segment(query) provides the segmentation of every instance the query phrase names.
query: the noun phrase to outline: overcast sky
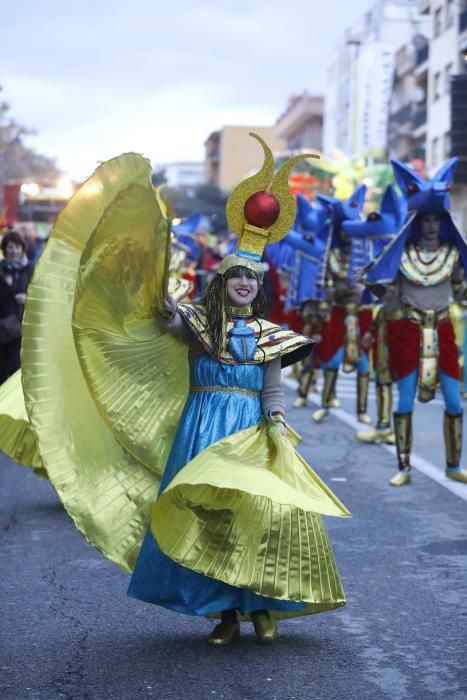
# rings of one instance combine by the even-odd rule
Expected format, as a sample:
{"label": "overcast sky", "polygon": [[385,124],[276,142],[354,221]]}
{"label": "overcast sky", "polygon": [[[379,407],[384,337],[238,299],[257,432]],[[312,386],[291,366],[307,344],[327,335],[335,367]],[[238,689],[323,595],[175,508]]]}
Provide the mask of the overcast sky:
{"label": "overcast sky", "polygon": [[203,160],[203,143],[209,133],[225,124],[270,125],[285,108],[289,94],[304,91],[319,94],[324,90],[326,61],[348,26],[374,4],[374,0],[290,0],[265,2],[258,0],[84,0],[69,3],[64,0],[5,0],[1,11],[2,43],[0,58],[0,82],[3,98],[10,103],[13,115],[19,122],[37,130],[38,135],[29,141],[38,151],[57,158],[58,164],[69,176],[80,179],[90,174],[97,162],[129,150],[142,152],[156,164],[176,160]]}

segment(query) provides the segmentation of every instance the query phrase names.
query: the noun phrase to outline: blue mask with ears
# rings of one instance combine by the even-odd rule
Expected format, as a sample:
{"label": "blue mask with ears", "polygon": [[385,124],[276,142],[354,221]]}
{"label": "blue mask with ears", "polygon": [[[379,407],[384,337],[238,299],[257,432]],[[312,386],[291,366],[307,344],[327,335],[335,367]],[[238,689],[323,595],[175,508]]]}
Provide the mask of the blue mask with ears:
{"label": "blue mask with ears", "polygon": [[172,231],[180,242],[189,249],[189,258],[194,261],[198,261],[201,253],[201,249],[198,243],[195,239],[195,235],[201,222],[202,216],[203,216],[201,212],[195,212],[183,220],[178,224],[172,226]]}
{"label": "blue mask with ears", "polygon": [[318,201],[318,205],[314,205],[302,195],[298,194],[296,199],[297,215],[295,227],[304,231],[307,232],[315,233],[323,227],[326,222],[327,214],[327,207]]}
{"label": "blue mask with ears", "polygon": [[449,209],[450,200],[448,191],[458,159],[452,157],[435,175],[431,180],[425,180],[407,166],[398,161],[392,161],[395,176],[406,200],[409,213],[413,215],[403,226],[400,232],[380,256],[368,269],[365,276],[367,283],[378,283],[385,284],[393,281],[396,277],[400,264],[401,257],[407,243],[415,243],[419,240],[421,231],[420,226],[421,216],[425,214],[436,214],[440,215],[439,239],[442,243],[446,242],[456,245],[459,251],[462,265],[467,273],[467,246],[465,241],[451,217]]}
{"label": "blue mask with ears", "polygon": [[364,246],[364,251],[361,255],[363,262],[363,267],[370,263],[381,254],[384,249],[391,241],[401,228],[404,218],[404,212],[393,186],[389,185],[384,194],[379,211],[369,213],[365,221],[344,221],[341,228],[352,240],[354,245],[359,239]]}
{"label": "blue mask with ears", "polygon": [[359,220],[364,204],[366,191],[366,185],[359,185],[348,199],[342,200],[319,194],[316,199],[328,209],[330,214],[333,226],[338,227],[346,220]]}
{"label": "blue mask with ears", "polygon": [[453,179],[458,158],[450,158],[431,179],[425,180],[407,165],[397,160],[392,160],[391,162],[396,180],[407,202],[408,210],[423,214],[440,214],[450,210],[449,186]]}
{"label": "blue mask with ears", "polygon": [[398,232],[404,220],[404,214],[403,209],[393,186],[389,185],[384,193],[380,208],[378,212],[371,212],[364,221],[353,221],[347,220],[342,223],[342,230],[352,238],[381,237],[390,237]]}

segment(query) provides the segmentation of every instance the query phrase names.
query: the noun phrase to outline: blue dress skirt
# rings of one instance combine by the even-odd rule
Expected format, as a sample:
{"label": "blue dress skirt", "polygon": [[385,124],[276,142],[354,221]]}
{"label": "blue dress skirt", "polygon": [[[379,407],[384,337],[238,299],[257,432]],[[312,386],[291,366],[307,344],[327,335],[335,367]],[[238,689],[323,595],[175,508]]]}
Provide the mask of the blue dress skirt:
{"label": "blue dress skirt", "polygon": [[[233,365],[223,364],[206,354],[190,359],[190,386],[203,388],[202,391],[190,391],[173,443],[160,488],[161,493],[181,469],[204,449],[225,437],[258,424],[264,419],[260,397],[228,392],[234,387],[260,393],[263,386],[264,366],[243,364]],[[278,610],[286,612],[302,611],[306,605],[301,603],[268,598],[201,574],[174,562],[161,551],[150,529],[147,530],[128,590],[129,596],[179,612],[194,615],[205,615],[231,609],[237,609],[246,614],[259,609]],[[222,392],[222,387],[226,387],[226,393]]]}

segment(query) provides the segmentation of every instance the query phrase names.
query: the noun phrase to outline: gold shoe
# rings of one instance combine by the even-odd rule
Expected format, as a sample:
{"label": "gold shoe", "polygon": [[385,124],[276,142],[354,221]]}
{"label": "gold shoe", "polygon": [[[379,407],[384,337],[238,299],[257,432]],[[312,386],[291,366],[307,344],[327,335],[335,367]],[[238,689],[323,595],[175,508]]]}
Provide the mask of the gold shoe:
{"label": "gold shoe", "polygon": [[373,427],[372,429],[364,431],[357,431],[356,438],[361,441],[367,443],[374,443],[395,444],[395,437],[394,432],[390,429],[379,430]]}
{"label": "gold shoe", "polygon": [[365,413],[359,413],[357,417],[359,422],[366,424],[371,424],[372,420],[370,416],[369,416]]}
{"label": "gold shoe", "polygon": [[240,624],[238,621],[234,622],[227,622],[223,621],[215,626],[209,637],[208,642],[211,645],[227,645],[238,638],[240,634]]}
{"label": "gold shoe", "polygon": [[267,643],[271,642],[277,637],[277,625],[268,611],[259,611],[251,613],[251,617],[257,638],[260,642]]}
{"label": "gold shoe", "polygon": [[330,407],[335,408],[339,408],[341,407],[341,403],[339,399],[335,398],[332,398],[330,402]]}
{"label": "gold shoe", "polygon": [[404,469],[406,470],[400,470],[390,479],[389,484],[393,486],[400,486],[409,485],[411,481],[411,474],[410,470]]}
{"label": "gold shoe", "polygon": [[328,409],[324,408],[320,408],[312,414],[312,420],[318,423],[321,422],[327,417],[329,413]]}
{"label": "gold shoe", "polygon": [[467,471],[465,470],[454,471],[454,470],[447,468],[446,467],[445,474],[447,478],[463,483],[467,483]]}
{"label": "gold shoe", "polygon": [[298,396],[293,403],[293,408],[302,408],[306,406],[307,404],[307,399],[304,397]]}

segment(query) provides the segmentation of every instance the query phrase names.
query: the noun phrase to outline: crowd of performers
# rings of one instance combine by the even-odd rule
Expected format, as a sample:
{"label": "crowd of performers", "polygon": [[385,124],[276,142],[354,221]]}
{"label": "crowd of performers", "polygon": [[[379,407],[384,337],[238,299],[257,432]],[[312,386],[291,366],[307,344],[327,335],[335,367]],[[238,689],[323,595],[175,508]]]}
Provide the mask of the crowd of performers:
{"label": "crowd of performers", "polygon": [[[446,460],[446,477],[467,483],[467,472],[460,467],[463,418],[459,358],[452,318],[453,305],[463,306],[466,298],[465,283],[467,260],[467,247],[450,214],[449,190],[457,161],[453,157],[429,181],[402,163],[393,160],[394,175],[403,195],[399,198],[391,184],[384,193],[380,209],[362,217],[366,185],[359,186],[345,202],[319,194],[314,205],[298,194],[296,222],[284,240],[266,249],[267,259],[288,281],[284,310],[300,310],[301,324],[297,329],[317,339],[316,349],[301,364],[295,408],[306,407],[309,391],[316,391],[317,372],[323,372],[321,407],[311,415],[317,424],[327,418],[330,408],[339,406],[336,390],[339,370],[356,375],[356,412],[359,423],[371,424],[367,409],[370,369],[374,371],[377,405],[377,419],[375,428],[358,431],[356,437],[363,442],[396,444],[399,471],[389,480],[392,486],[408,485],[411,480],[412,415],[417,391],[419,401],[427,402],[434,398],[437,386],[441,386],[445,407],[443,426]],[[394,382],[398,390],[398,409],[392,413]]]}
{"label": "crowd of performers", "polygon": [[[467,471],[461,469],[462,408],[458,353],[449,310],[450,299],[463,301],[467,248],[450,215],[448,190],[456,164],[453,158],[429,181],[396,161],[394,167],[402,198],[389,186],[378,211],[362,217],[366,189],[362,184],[346,201],[320,196],[314,206],[299,195],[297,204],[288,189],[289,174],[301,155],[287,161],[275,175],[271,150],[257,135],[265,154],[262,170],[235,187],[227,203],[227,222],[237,238],[228,252],[203,250],[203,265],[210,255],[211,279],[203,290],[197,289],[196,261],[202,242],[186,222],[171,228],[169,207],[150,182],[150,164],[138,154],[125,154],[100,165],[59,216],[29,286],[23,326],[21,375],[15,372],[0,389],[0,448],[19,463],[40,470],[50,481],[77,527],[94,546],[131,576],[129,596],[178,612],[220,618],[209,637],[211,645],[227,645],[240,635],[240,620],[252,620],[259,641],[270,642],[277,636],[276,619],[334,610],[346,602],[322,515],[346,518],[351,514],[295,450],[299,438],[287,424],[280,369],[299,362],[301,369],[296,407],[304,407],[319,370],[325,374],[320,407],[313,415],[314,422],[324,421],[335,404],[339,369],[357,374],[357,420],[368,425],[367,398],[371,366],[375,369],[378,404],[377,425],[356,435],[366,442],[395,442],[400,466],[390,483],[399,487],[411,481],[412,415],[416,393],[423,402],[432,399],[439,383],[443,392],[447,477],[467,484]],[[399,402],[391,429],[392,382],[398,382]]]}

